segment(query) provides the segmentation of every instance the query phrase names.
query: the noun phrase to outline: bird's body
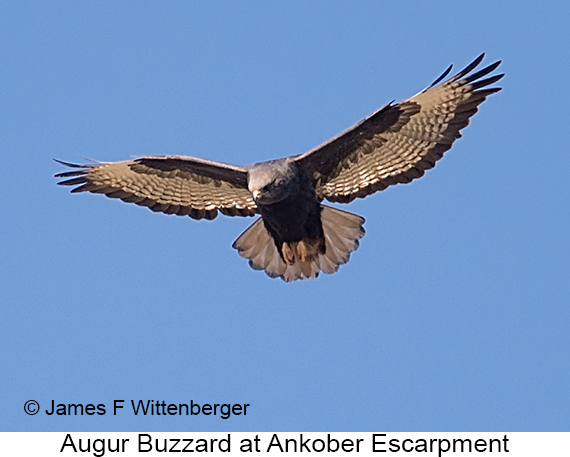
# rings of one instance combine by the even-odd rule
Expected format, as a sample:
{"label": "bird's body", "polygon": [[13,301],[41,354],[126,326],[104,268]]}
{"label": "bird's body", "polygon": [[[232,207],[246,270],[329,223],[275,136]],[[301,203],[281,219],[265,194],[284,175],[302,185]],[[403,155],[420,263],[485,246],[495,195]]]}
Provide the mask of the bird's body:
{"label": "bird's body", "polygon": [[77,170],[58,173],[55,177],[68,178],[59,184],[78,185],[72,192],[86,191],[103,194],[168,214],[187,215],[196,219],[214,219],[219,211],[228,216],[262,216],[233,243],[242,257],[249,258],[252,268],[265,270],[268,275],[290,281],[315,277],[321,272],[332,273],[345,263],[363,235],[364,218],[321,204],[324,199],[334,202],[346,203],[398,183],[405,183],[419,177],[436,162],[460,135],[459,131],[469,123],[469,119],[488,95],[497,92],[500,88],[481,89],[500,79],[503,74],[481,79],[499,66],[499,61],[475,73],[469,74],[483,59],[483,54],[465,69],[445,82],[437,85],[449,72],[451,67],[429,87],[415,96],[400,103],[386,105],[343,133],[304,154],[242,167],[185,156],[161,156],[141,157],[128,161],[90,165],[78,165],[60,162]]}
{"label": "bird's body", "polygon": [[321,204],[311,180],[297,162],[287,159],[282,159],[252,165],[248,170],[248,187],[254,196],[265,227],[275,242],[276,247],[281,258],[286,264],[291,265],[298,261],[304,262],[313,259],[320,253],[325,253],[326,248],[321,220]]}

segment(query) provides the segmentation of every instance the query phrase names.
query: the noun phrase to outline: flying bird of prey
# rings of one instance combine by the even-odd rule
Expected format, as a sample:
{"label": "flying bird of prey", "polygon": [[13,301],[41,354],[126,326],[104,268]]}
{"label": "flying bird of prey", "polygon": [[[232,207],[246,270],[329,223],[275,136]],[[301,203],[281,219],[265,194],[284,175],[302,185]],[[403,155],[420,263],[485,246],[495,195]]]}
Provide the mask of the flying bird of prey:
{"label": "flying bird of prey", "polygon": [[388,103],[349,129],[312,150],[303,154],[246,166],[238,166],[186,156],[143,156],[132,160],[81,165],[57,161],[75,170],[55,174],[56,178],[67,178],[58,184],[73,186],[72,192],[102,193],[109,197],[148,207],[153,211],[211,220],[219,213],[230,216],[261,216],[232,244],[241,256],[247,258],[252,268],[265,271],[270,277],[280,277],[287,282],[316,277],[320,272],[333,273],[348,260],[364,233],[362,217],[322,204],[323,199],[330,202],[347,203],[398,183],[407,183],[421,176],[437,162],[452,145],[487,96],[501,90],[497,87],[487,87],[502,78],[503,74],[486,77],[497,68],[499,61],[473,73],[484,58],[483,53],[459,73],[442,83],[451,70],[451,66],[433,83],[415,96],[398,103]]}

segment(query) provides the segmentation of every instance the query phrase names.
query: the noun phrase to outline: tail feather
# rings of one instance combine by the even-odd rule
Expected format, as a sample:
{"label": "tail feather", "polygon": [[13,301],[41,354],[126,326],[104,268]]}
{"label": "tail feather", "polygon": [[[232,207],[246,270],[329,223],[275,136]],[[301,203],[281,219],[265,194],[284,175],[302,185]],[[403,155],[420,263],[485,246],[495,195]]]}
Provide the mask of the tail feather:
{"label": "tail feather", "polygon": [[329,259],[336,264],[340,264],[345,263],[349,259],[345,259],[349,252],[350,252],[345,243],[345,239],[341,238],[334,230],[325,231],[325,229],[323,226],[323,230],[325,233],[325,237],[327,249],[326,253],[328,258]]}
{"label": "tail feather", "polygon": [[257,270],[264,270],[271,277],[280,277],[289,283],[297,279],[316,278],[320,272],[331,274],[337,271],[340,265],[348,261],[351,253],[359,247],[359,240],[365,233],[363,228],[364,218],[338,209],[322,205],[321,220],[325,239],[326,251],[303,261],[298,259],[292,264],[286,264],[280,256],[273,239],[266,229],[261,218],[255,222],[237,238],[232,247],[237,249],[240,256],[249,259],[250,266]]}

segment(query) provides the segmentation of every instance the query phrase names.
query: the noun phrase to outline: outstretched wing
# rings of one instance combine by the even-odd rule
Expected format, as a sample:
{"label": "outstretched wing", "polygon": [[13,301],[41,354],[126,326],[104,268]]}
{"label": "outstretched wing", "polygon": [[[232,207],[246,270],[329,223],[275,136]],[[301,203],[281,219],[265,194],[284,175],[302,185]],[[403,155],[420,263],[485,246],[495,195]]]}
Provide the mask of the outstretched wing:
{"label": "outstretched wing", "polygon": [[483,61],[483,53],[477,59],[460,72],[443,83],[437,85],[451,71],[451,66],[433,83],[417,95],[395,105],[389,104],[381,108],[351,128],[313,150],[295,158],[313,179],[318,195],[332,202],[349,202],[358,197],[364,197],[394,184],[408,182],[423,175],[426,170],[432,168],[460,135],[460,130],[468,125],[470,117],[477,112],[478,106],[487,96],[500,90],[500,88],[484,88],[504,77],[500,74],[481,79],[498,67],[500,60],[474,73],[470,73]]}
{"label": "outstretched wing", "polygon": [[81,165],[68,163],[57,160],[60,164],[79,169],[55,174],[56,178],[70,178],[57,183],[63,185],[77,186],[71,192],[83,192],[102,193],[109,197],[148,207],[153,211],[179,215],[187,215],[195,219],[214,219],[218,212],[231,216],[252,216],[259,212],[247,187],[247,171],[241,167],[186,156],[149,156],[127,161]]}

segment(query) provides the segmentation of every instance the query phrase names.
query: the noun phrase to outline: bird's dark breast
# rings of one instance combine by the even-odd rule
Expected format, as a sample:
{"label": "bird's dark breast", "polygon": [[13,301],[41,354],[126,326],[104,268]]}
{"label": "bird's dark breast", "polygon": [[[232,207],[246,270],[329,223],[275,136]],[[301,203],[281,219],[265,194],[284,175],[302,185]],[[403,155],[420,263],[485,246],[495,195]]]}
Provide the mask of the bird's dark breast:
{"label": "bird's dark breast", "polygon": [[294,242],[309,238],[310,239],[323,238],[323,232],[320,215],[321,207],[316,198],[305,194],[296,195],[288,197],[280,202],[269,205],[258,205],[261,214],[266,228],[274,239],[279,249],[284,242]]}

